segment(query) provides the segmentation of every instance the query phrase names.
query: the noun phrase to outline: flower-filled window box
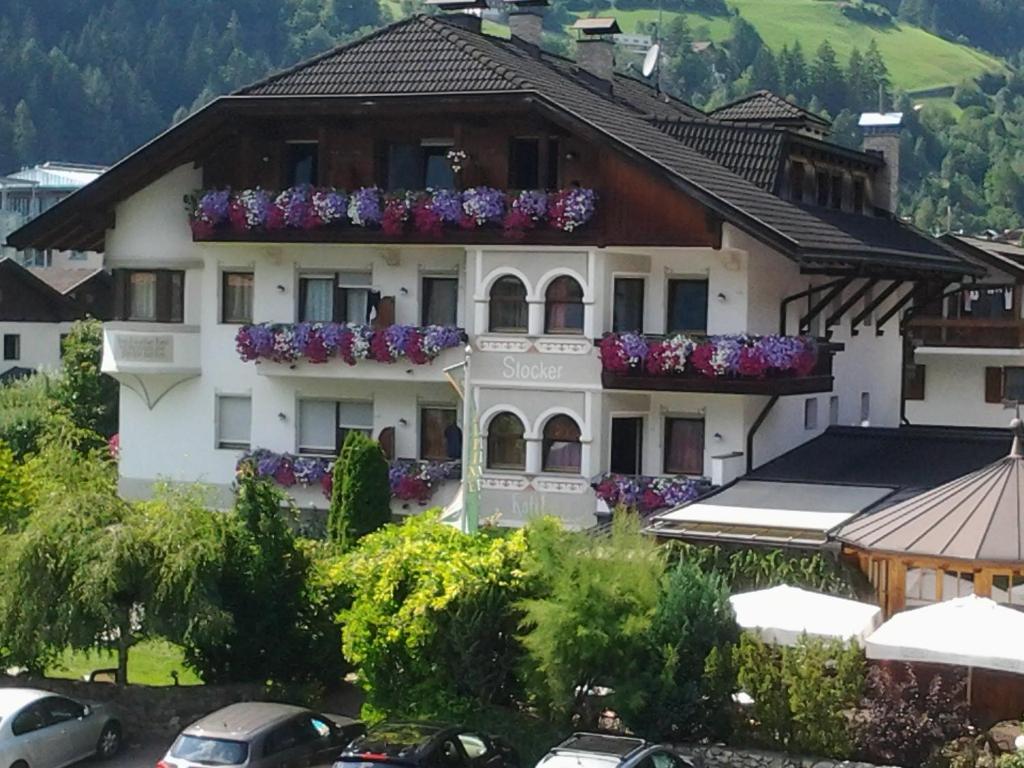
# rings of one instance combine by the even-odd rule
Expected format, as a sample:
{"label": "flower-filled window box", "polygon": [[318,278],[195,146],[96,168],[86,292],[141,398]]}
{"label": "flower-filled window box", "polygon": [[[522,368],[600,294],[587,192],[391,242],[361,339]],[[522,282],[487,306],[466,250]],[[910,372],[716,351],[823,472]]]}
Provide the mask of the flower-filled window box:
{"label": "flower-filled window box", "polygon": [[707,480],[678,476],[659,477],[643,476],[634,476],[609,473],[599,477],[593,484],[597,497],[606,503],[611,510],[621,505],[638,511],[643,514],[648,514],[690,502],[697,498],[712,487]]}
{"label": "flower-filled window box", "polygon": [[241,326],[236,335],[236,350],[243,361],[267,361],[290,364],[301,360],[318,365],[337,358],[352,366],[361,360],[393,363],[402,360],[415,365],[429,364],[445,350],[462,346],[467,338],[463,330],[455,327],[433,325],[421,327],[398,324],[379,329],[364,325],[327,322],[303,322],[299,323],[264,323]]}
{"label": "flower-filled window box", "polygon": [[396,236],[414,232],[422,236],[440,237],[445,229],[474,230],[484,228],[501,229],[507,237],[517,238],[534,229],[545,228],[563,232],[572,232],[588,223],[594,215],[597,197],[594,190],[576,187],[552,192],[539,190],[507,191],[481,186],[460,191],[444,189],[389,194],[374,186],[350,191],[304,185],[275,192],[258,188],[241,190],[210,190],[185,197],[185,203],[194,237],[204,240],[220,232],[248,233],[356,227],[374,229]]}
{"label": "flower-filled window box", "polygon": [[811,337],[732,335],[698,337],[679,334],[656,340],[635,333],[607,334],[600,343],[600,353],[603,370],[615,373],[635,372],[653,376],[678,376],[692,375],[710,378],[726,377],[763,379],[773,377],[808,376],[815,370],[818,362],[818,343]]}
{"label": "flower-filled window box", "polygon": [[[325,497],[329,499],[332,492],[334,458],[324,457],[298,456],[288,453],[278,453],[265,449],[258,449],[243,455],[236,467],[236,473],[251,472],[258,477],[270,479],[282,487],[320,487]],[[389,464],[389,475],[392,497],[399,500],[426,505],[442,482],[461,478],[461,462],[457,460],[441,461],[423,461],[411,459],[396,459]]]}

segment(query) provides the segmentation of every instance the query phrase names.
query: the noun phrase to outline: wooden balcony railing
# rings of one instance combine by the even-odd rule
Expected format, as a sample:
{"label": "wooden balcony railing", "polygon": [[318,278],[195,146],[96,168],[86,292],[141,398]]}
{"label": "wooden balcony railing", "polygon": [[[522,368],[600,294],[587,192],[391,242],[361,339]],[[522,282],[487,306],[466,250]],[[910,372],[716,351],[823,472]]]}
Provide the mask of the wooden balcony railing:
{"label": "wooden balcony railing", "polygon": [[916,317],[908,322],[907,331],[914,342],[923,346],[973,347],[980,348],[1024,348],[1024,321],[1016,319]]}

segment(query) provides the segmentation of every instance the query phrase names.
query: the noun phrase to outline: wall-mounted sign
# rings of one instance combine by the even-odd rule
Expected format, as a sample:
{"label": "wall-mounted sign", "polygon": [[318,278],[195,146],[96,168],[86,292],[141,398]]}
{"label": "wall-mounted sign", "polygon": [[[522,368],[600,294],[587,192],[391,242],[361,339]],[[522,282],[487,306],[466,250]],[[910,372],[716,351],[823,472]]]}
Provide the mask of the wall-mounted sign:
{"label": "wall-mounted sign", "polygon": [[503,358],[502,365],[502,377],[507,380],[546,382],[560,381],[563,375],[564,366],[545,362],[524,362],[517,360],[514,356],[508,355]]}
{"label": "wall-mounted sign", "polygon": [[174,339],[172,335],[166,334],[134,334],[118,334],[114,339],[118,360],[125,362],[156,363],[174,363]]}

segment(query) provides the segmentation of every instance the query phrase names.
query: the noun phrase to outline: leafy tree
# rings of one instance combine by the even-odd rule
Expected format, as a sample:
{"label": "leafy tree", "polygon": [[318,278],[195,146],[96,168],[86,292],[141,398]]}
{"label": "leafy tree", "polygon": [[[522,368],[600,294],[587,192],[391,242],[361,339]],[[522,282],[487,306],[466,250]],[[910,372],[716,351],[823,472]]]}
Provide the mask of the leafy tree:
{"label": "leafy tree", "polygon": [[25,468],[17,462],[15,455],[6,444],[0,442],[0,534],[17,530],[30,512],[33,505],[33,495]]}
{"label": "leafy tree", "polygon": [[617,688],[619,683],[633,679],[643,671],[644,655],[657,609],[665,566],[664,555],[652,538],[642,535],[635,515],[617,514],[610,531],[595,535],[567,533],[552,523],[537,525],[528,531],[529,556],[524,569],[533,583],[536,595],[520,603],[524,612],[522,641],[528,653],[529,667],[527,678],[533,696],[545,710],[568,721],[572,715],[586,717],[584,710],[588,695],[597,686]]}
{"label": "leafy tree", "polygon": [[391,496],[388,465],[379,444],[359,431],[353,430],[347,434],[339,459],[335,464],[331,504],[328,520],[328,534],[330,539],[346,548],[352,546],[362,537],[378,529],[391,520],[390,506]]}
{"label": "leafy tree", "polygon": [[119,386],[115,380],[100,371],[102,355],[102,324],[97,320],[89,319],[75,323],[63,341],[62,374],[53,393],[57,403],[66,410],[76,425],[108,438],[117,432]]}
{"label": "leafy tree", "polygon": [[519,616],[514,602],[524,594],[525,584],[522,568],[527,536],[522,530],[505,536],[467,535],[439,522],[437,510],[412,517],[401,525],[389,525],[367,536],[331,568],[332,577],[351,593],[351,604],[342,614],[345,657],[354,665],[366,695],[364,717],[385,715],[423,717],[465,715],[489,704],[506,704],[522,698],[516,681],[522,652],[514,633]]}
{"label": "leafy tree", "polygon": [[643,659],[634,675],[617,683],[615,690],[615,709],[636,733],[654,740],[679,741],[707,737],[722,738],[728,734],[735,679],[729,667],[730,650],[740,638],[724,579],[716,574],[703,572],[697,565],[682,562],[670,569],[666,577],[646,640]]}

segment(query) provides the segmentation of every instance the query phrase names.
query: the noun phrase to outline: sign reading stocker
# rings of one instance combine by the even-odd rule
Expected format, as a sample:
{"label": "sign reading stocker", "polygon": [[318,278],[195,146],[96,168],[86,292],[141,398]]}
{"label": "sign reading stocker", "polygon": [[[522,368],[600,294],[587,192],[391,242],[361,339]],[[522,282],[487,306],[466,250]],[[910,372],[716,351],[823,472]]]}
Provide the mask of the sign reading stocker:
{"label": "sign reading stocker", "polygon": [[512,356],[504,356],[502,363],[502,377],[507,380],[546,382],[561,381],[563,374],[564,366],[545,362],[535,362],[527,363],[518,361]]}

